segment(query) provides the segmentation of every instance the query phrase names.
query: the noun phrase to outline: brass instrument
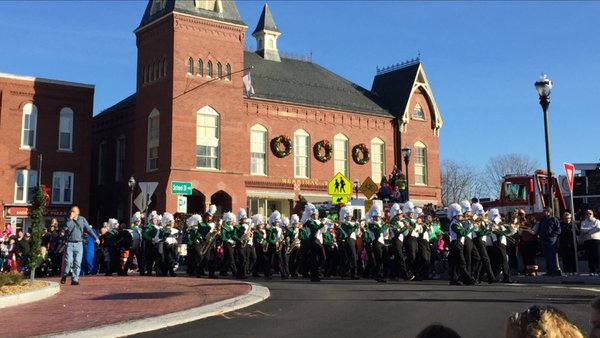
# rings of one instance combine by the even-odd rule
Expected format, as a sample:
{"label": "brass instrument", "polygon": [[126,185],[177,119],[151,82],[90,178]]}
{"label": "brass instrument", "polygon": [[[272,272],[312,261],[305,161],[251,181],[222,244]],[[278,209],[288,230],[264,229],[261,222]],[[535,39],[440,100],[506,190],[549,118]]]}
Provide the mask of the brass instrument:
{"label": "brass instrument", "polygon": [[250,240],[251,240],[253,232],[253,230],[251,226],[249,226],[246,230],[244,237],[241,242],[242,247],[246,247]]}
{"label": "brass instrument", "polygon": [[285,253],[289,255],[295,248],[300,248],[301,244],[300,240],[296,238],[286,249]]}
{"label": "brass instrument", "polygon": [[[267,239],[267,232],[268,231],[264,230],[264,237],[262,237],[262,246],[263,252],[267,252],[268,250],[269,243]],[[261,231],[261,237],[263,235]]]}
{"label": "brass instrument", "polygon": [[219,236],[221,232],[222,222],[219,220],[216,224],[215,228],[211,230],[207,236],[207,237],[204,244],[201,249],[201,256],[205,256],[213,245],[217,237],[218,236]]}

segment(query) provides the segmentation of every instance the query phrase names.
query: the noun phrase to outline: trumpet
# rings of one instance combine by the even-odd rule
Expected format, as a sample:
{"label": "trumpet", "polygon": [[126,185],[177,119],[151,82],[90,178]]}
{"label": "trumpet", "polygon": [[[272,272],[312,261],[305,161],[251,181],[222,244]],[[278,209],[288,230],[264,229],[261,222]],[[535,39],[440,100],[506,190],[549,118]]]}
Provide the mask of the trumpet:
{"label": "trumpet", "polygon": [[201,256],[205,256],[213,245],[218,235],[219,236],[221,232],[222,221],[218,221],[214,229],[210,231],[208,235],[204,244],[201,249]]}

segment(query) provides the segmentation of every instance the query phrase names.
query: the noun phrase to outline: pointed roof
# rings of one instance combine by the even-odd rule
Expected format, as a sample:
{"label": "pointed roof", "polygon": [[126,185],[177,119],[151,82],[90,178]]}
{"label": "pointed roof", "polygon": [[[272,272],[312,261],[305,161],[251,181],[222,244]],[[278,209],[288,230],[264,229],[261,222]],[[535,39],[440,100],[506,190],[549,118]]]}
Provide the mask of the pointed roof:
{"label": "pointed roof", "polygon": [[[196,7],[195,1],[191,0],[149,0],[142,19],[137,30],[173,12],[181,13],[203,18],[221,21],[246,26],[241,17],[237,8],[235,1],[231,0],[216,0],[221,11],[208,10]],[[155,5],[155,2],[160,3]]]}
{"label": "pointed roof", "polygon": [[276,26],[268,5],[268,4],[265,3],[263,10],[257,25],[253,33],[252,32],[253,35],[258,32],[265,30],[267,30],[275,32],[280,32]]}

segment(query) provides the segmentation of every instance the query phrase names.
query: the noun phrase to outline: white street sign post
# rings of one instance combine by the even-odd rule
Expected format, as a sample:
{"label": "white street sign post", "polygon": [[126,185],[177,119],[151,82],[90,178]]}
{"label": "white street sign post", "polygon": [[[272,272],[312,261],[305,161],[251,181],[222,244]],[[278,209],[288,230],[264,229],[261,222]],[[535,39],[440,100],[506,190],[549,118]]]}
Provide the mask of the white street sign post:
{"label": "white street sign post", "polygon": [[177,197],[177,212],[180,213],[187,213],[187,197],[180,195],[178,196]]}
{"label": "white street sign post", "polygon": [[570,194],[570,201],[571,221],[572,227],[571,225],[573,240],[575,255],[575,262],[576,272],[578,276],[580,272],[579,267],[577,240],[574,207],[573,191],[574,173],[575,168],[573,164],[567,163],[565,161],[564,166],[567,180],[569,184]]}

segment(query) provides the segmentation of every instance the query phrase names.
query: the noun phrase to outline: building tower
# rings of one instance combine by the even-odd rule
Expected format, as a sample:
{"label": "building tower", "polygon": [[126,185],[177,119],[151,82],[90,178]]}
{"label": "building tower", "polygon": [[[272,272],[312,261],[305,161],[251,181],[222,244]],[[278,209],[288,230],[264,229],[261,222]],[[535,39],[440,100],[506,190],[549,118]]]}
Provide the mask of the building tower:
{"label": "building tower", "polygon": [[256,38],[257,46],[256,52],[266,60],[281,62],[281,61],[277,47],[277,40],[281,33],[278,29],[271,14],[268,4],[265,4],[257,25],[252,35]]}

